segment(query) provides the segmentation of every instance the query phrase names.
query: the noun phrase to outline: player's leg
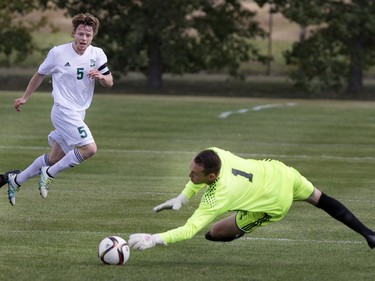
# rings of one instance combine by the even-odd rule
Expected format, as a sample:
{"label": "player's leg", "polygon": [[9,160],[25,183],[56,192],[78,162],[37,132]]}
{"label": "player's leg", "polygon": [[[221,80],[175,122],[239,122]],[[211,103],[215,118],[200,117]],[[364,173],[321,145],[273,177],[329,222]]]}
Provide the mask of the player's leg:
{"label": "player's leg", "polygon": [[331,216],[337,220],[343,223],[350,228],[363,236],[366,240],[370,248],[375,248],[375,234],[372,230],[367,227],[346,207],[342,203],[335,199],[323,193],[319,189],[315,188],[313,193],[306,201],[315,206],[325,211]]}
{"label": "player's leg", "polygon": [[48,167],[47,172],[50,177],[53,177],[60,172],[69,168],[75,167],[85,160],[86,160],[96,154],[97,147],[95,142],[93,142],[83,146],[75,148],[67,153],[63,158],[50,167]]}
{"label": "player's leg", "polygon": [[65,143],[61,144],[61,141],[59,142],[52,139],[51,142],[51,146],[52,148],[49,154],[48,155],[48,162],[49,164],[45,166],[51,166],[58,162],[64,157],[65,157],[66,153],[65,151],[67,151],[70,149]]}
{"label": "player's leg", "polygon": [[[13,170],[0,175],[0,188],[7,183],[8,183],[8,198],[11,204],[14,205],[15,203],[15,193],[19,188],[19,187],[14,181],[15,178],[17,174],[18,174],[22,171],[18,170]],[[9,191],[9,186],[11,187],[11,191]]]}
{"label": "player's leg", "polygon": [[39,168],[40,179],[39,182],[39,191],[42,198],[47,198],[48,192],[50,185],[53,181],[53,177],[50,176],[47,172],[47,170],[50,165],[54,165],[63,159],[66,155],[65,151],[67,151],[71,148],[62,140],[61,136],[57,135],[56,131],[53,131],[49,136],[49,143],[51,144],[52,148],[51,152],[48,155],[48,165],[44,165]]}
{"label": "player's leg", "polygon": [[52,131],[48,137],[48,142],[51,147],[50,153],[42,155],[35,159],[34,162],[29,165],[25,170],[20,173],[16,175],[10,175],[8,183],[8,198],[13,206],[15,203],[15,194],[24,182],[29,179],[39,174],[42,167],[49,166],[60,160],[65,155],[64,151],[60,145],[54,140],[59,138],[59,137],[56,131]]}
{"label": "player's leg", "polygon": [[8,179],[8,177],[5,177],[5,174],[0,174],[0,188],[7,183]]}
{"label": "player's leg", "polygon": [[238,238],[239,238],[245,234],[245,232],[241,231],[238,227],[236,223],[236,214],[234,214],[221,220],[215,223],[209,232],[206,233],[205,237],[207,240],[214,241],[225,242],[229,242]]}
{"label": "player's leg", "polygon": [[39,185],[40,193],[43,198],[47,197],[48,192],[50,185],[53,181],[54,177],[59,173],[69,168],[75,167],[85,160],[93,156],[96,152],[96,146],[95,142],[88,144],[78,148],[75,148],[66,153],[66,155],[54,164],[55,165],[42,167],[40,171],[40,178]]}
{"label": "player's leg", "polygon": [[29,179],[39,174],[41,167],[48,166],[52,163],[56,162],[60,157],[60,159],[65,155],[63,151],[60,146],[56,143],[50,143],[52,147],[50,154],[44,154],[35,159],[33,163],[32,163],[23,171],[17,174],[13,174],[9,175],[8,188],[8,198],[11,204],[15,206],[15,197],[16,193],[24,182]]}
{"label": "player's leg", "polygon": [[16,174],[18,174],[22,171],[18,170],[14,170],[6,172],[4,174],[0,174],[0,188],[6,184],[8,183],[9,175]]}
{"label": "player's leg", "polygon": [[[19,185],[20,185],[28,179],[33,177],[39,174],[41,168],[45,166],[49,166],[52,165],[57,162],[65,156],[65,154],[63,150],[60,145],[51,139],[49,139],[49,142],[51,146],[51,150],[50,153],[42,155],[35,159],[33,163],[18,175],[17,174],[16,180]],[[52,131],[50,135],[54,135]]]}
{"label": "player's leg", "polygon": [[296,201],[304,200],[317,207],[323,210],[331,216],[337,220],[343,223],[350,228],[363,236],[367,241],[370,248],[375,248],[375,234],[372,230],[368,228],[349,210],[340,202],[334,198],[330,197],[323,193],[318,189],[313,186],[313,184],[304,177],[295,169],[291,168],[295,175],[294,191],[293,196],[293,200]]}
{"label": "player's leg", "polygon": [[83,111],[77,112],[55,105],[52,110],[51,117],[53,123],[59,136],[55,140],[61,147],[65,153],[65,156],[51,166],[41,168],[40,173],[41,177],[40,178],[39,186],[43,199],[47,196],[50,185],[57,174],[69,168],[75,167],[85,160],[91,157],[96,153],[97,147],[90,130],[84,122],[85,112]]}
{"label": "player's leg", "polygon": [[221,220],[214,224],[210,231],[205,236],[207,240],[215,241],[228,242],[234,240],[243,236],[244,234],[253,232],[253,231],[274,221],[280,220],[283,216],[273,218],[269,215],[265,213],[260,212],[256,213],[245,211],[238,211],[237,213],[230,216]]}
{"label": "player's leg", "polygon": [[37,175],[39,171],[40,168],[46,165],[49,165],[48,158],[48,154],[44,154],[35,159],[25,170],[18,174],[13,174],[9,175],[8,186],[8,191],[7,189],[8,196],[9,202],[10,200],[11,205],[15,206],[15,199],[16,193],[24,182],[28,179],[33,177]]}
{"label": "player's leg", "polygon": [[[51,115],[53,124],[65,143],[69,146],[69,151],[64,150],[66,154],[65,157],[60,160],[48,169],[49,175],[53,177],[58,173],[66,169],[79,165],[80,163],[96,154],[97,147],[90,129],[84,121],[85,115],[85,111],[72,111],[62,107],[54,106]],[[57,142],[62,143],[58,139]]]}

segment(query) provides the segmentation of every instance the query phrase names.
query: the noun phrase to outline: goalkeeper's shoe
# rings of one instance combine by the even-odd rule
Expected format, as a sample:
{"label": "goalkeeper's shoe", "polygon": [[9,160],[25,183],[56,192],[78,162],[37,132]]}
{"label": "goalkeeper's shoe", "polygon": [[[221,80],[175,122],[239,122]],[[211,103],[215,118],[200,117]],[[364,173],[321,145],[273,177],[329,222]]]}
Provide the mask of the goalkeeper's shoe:
{"label": "goalkeeper's shoe", "polygon": [[40,194],[42,198],[46,198],[47,197],[50,186],[50,185],[53,181],[54,178],[48,174],[47,169],[48,171],[49,166],[45,166],[40,169],[40,173],[39,188]]}
{"label": "goalkeeper's shoe", "polygon": [[366,238],[368,244],[371,249],[374,249],[375,247],[375,232],[373,232],[372,235],[368,235]]}
{"label": "goalkeeper's shoe", "polygon": [[15,196],[17,191],[19,190],[20,186],[16,181],[16,174],[8,174],[8,191],[7,189],[8,197],[9,201],[12,206],[16,205],[15,204]]}
{"label": "goalkeeper's shoe", "polygon": [[3,174],[0,174],[0,188],[6,184],[8,183],[8,179],[10,174],[18,174],[22,171],[18,170],[11,170],[13,171],[9,171]]}

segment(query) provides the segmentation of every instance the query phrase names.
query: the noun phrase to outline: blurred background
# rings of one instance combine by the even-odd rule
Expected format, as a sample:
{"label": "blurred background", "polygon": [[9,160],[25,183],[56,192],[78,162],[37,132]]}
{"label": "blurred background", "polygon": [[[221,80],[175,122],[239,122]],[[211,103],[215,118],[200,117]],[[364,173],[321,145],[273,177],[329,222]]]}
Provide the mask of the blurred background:
{"label": "blurred background", "polygon": [[[78,13],[89,12],[99,18],[102,26],[92,44],[103,48],[108,56],[109,65],[116,78],[112,93],[145,93],[263,97],[357,99],[374,99],[375,21],[372,16],[375,12],[375,4],[371,1],[306,1],[290,0],[268,1],[182,0],[160,1],[147,0],[97,1],[21,0],[12,2],[0,0],[0,90],[23,90],[31,76],[43,60],[50,47],[71,41],[71,17]],[[50,82],[46,79],[40,90],[50,90]]]}

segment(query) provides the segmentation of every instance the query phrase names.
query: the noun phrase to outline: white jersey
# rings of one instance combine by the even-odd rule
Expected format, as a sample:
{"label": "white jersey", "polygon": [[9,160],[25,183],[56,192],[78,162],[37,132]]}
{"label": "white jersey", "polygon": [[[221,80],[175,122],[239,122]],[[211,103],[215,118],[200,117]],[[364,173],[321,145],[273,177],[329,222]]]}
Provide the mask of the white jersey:
{"label": "white jersey", "polygon": [[85,110],[90,106],[93,96],[95,84],[95,79],[89,78],[87,73],[92,69],[98,69],[102,74],[109,73],[109,71],[106,65],[107,61],[107,57],[101,48],[95,47],[90,45],[85,51],[83,55],[77,54],[73,47],[72,43],[68,43],[52,48],[49,52],[46,58],[37,71],[43,75],[52,75],[52,83],[53,87],[52,94],[54,98],[54,103],[60,105],[69,109],[78,111]]}

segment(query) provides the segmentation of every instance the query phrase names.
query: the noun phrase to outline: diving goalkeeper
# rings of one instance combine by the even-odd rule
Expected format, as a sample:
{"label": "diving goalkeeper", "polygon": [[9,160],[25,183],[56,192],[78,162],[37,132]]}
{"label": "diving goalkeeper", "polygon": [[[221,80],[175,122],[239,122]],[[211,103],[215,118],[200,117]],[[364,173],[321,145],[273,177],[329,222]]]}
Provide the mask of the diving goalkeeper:
{"label": "diving goalkeeper", "polygon": [[220,215],[227,212],[233,212],[233,214],[215,223],[211,229],[204,235],[207,240],[214,241],[229,242],[270,223],[278,221],[284,218],[291,206],[293,201],[305,201],[323,210],[333,217],[361,235],[365,238],[370,248],[375,248],[375,233],[364,225],[357,217],[340,202],[322,192],[296,170],[276,160],[262,160],[244,159],[222,149],[213,147],[202,151],[194,157],[190,165],[190,180],[182,191],[180,195],[155,207],[152,211],[157,212],[166,209],[179,210],[193,196],[202,188],[206,188],[199,206],[183,226],[162,233],[154,234],[139,233],[130,235],[128,243],[132,249],[142,250],[153,247],[158,244],[165,245],[189,239]]}

